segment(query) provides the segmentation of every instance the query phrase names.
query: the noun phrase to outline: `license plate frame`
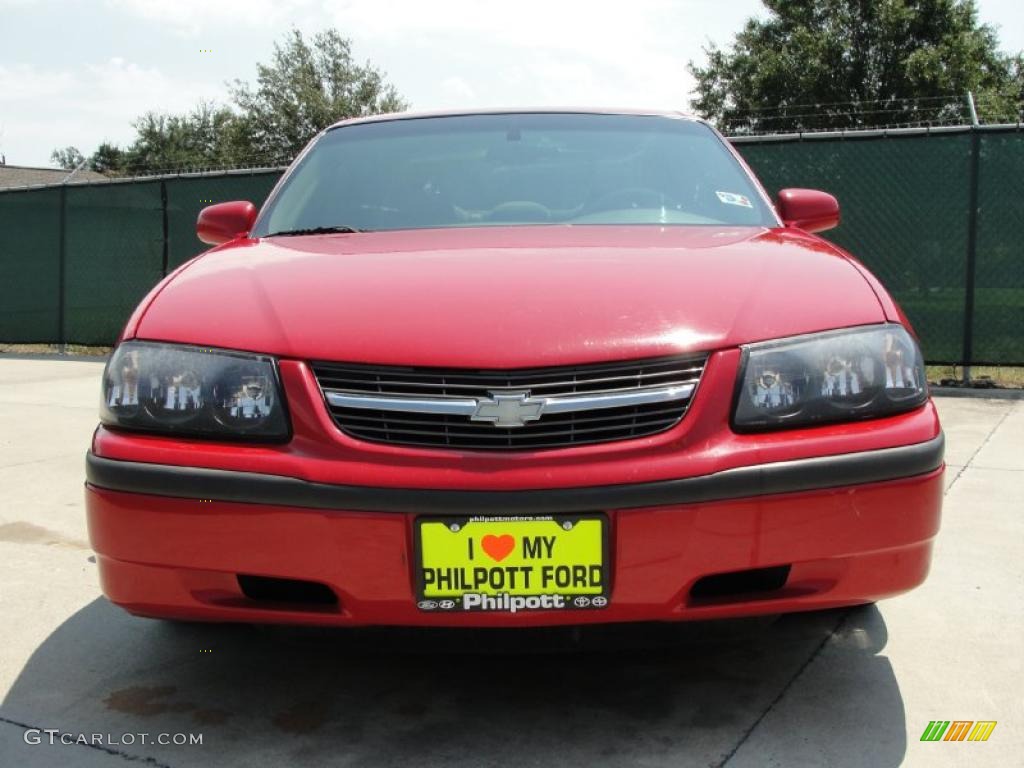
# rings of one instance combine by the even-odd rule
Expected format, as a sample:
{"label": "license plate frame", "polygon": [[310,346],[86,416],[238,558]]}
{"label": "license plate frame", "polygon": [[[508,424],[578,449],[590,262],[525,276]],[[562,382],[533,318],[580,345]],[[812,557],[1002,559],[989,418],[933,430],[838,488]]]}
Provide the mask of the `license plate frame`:
{"label": "license plate frame", "polygon": [[[606,513],[596,512],[552,515],[485,515],[420,516],[413,520],[413,566],[416,604],[420,611],[439,613],[502,612],[511,613],[551,610],[599,610],[607,607],[610,601],[612,571],[610,559],[610,524]],[[489,583],[481,590],[475,582],[472,591],[465,561],[460,557],[457,562],[448,562],[436,552],[424,553],[424,526],[434,526],[425,538],[434,540],[443,526],[452,534],[473,542],[467,546],[469,556],[480,554],[482,566],[474,566],[473,578],[477,578],[476,569],[485,567],[490,571],[505,569],[507,579],[509,568],[520,568],[518,575],[523,578],[522,567],[532,567],[525,586],[520,583],[509,589],[495,589]],[[581,563],[545,562],[525,564],[526,536],[532,536],[534,552],[546,545],[537,543],[534,531],[543,530],[554,538],[547,551],[550,556],[559,540],[566,541],[572,532],[592,539],[594,522],[597,526],[600,563],[592,563],[594,542],[587,542],[591,560]],[[428,594],[427,569],[450,569],[452,582],[451,595]],[[511,536],[515,548],[499,559],[482,551],[484,537],[502,538]],[[580,567],[586,568],[587,586],[580,588]],[[563,585],[564,577],[575,579],[575,583]],[[599,585],[594,584],[595,566],[599,575]],[[551,589],[545,589],[544,580],[549,580]],[[545,564],[553,569],[548,572],[543,571]],[[455,568],[462,572],[461,582]],[[509,557],[508,565],[499,565]]]}

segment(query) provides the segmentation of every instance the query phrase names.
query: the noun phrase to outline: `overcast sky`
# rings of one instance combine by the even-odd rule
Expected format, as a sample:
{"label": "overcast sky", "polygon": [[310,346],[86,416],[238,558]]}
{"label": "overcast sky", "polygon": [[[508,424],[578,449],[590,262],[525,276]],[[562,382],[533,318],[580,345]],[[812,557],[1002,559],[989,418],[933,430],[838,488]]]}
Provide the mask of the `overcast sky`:
{"label": "overcast sky", "polygon": [[[132,120],[145,111],[187,111],[201,99],[227,100],[226,80],[254,80],[256,61],[267,61],[274,42],[291,24],[310,33],[333,25],[353,41],[356,58],[379,65],[415,109],[485,106],[572,105],[686,108],[693,83],[685,68],[709,40],[725,45],[747,17],[763,12],[756,0],[436,0],[67,0],[0,0],[0,149],[9,164],[48,165],[52,149],[73,144],[88,155],[103,140],[124,144],[133,139]],[[999,26],[1004,50],[1024,50],[1024,5],[1021,0],[979,0],[981,20]]]}

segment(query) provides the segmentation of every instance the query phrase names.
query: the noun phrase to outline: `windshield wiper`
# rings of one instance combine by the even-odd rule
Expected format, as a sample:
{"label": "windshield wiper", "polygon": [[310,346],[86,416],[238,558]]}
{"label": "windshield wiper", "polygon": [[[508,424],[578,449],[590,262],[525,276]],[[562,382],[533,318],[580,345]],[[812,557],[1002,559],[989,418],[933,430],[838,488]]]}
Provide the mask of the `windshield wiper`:
{"label": "windshield wiper", "polygon": [[281,236],[294,236],[324,234],[335,233],[357,233],[369,231],[345,225],[337,225],[333,226],[323,226],[280,231],[269,233],[266,237]]}

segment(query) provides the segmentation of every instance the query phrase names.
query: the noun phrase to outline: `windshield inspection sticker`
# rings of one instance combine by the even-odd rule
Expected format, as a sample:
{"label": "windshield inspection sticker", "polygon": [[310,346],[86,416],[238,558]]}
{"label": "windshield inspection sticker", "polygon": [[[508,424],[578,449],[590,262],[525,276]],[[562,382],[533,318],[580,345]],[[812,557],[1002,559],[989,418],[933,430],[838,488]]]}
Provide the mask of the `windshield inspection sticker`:
{"label": "windshield inspection sticker", "polygon": [[735,193],[720,191],[716,191],[716,194],[719,200],[724,204],[735,205],[747,208],[753,208],[752,204],[748,197]]}

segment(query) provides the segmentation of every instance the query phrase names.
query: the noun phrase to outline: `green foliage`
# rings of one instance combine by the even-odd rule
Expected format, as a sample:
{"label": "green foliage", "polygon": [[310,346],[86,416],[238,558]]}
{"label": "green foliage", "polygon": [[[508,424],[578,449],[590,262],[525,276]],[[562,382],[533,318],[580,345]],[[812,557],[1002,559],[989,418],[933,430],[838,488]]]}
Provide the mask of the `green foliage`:
{"label": "green foliage", "polygon": [[55,149],[51,154],[51,160],[61,168],[68,170],[72,170],[78,167],[80,163],[85,159],[82,154],[75,146],[69,146],[62,149]]}
{"label": "green foliage", "polygon": [[771,132],[821,128],[856,128],[960,119],[966,112],[963,98],[969,90],[975,93],[981,112],[994,121],[1017,121],[1024,84],[1024,67],[1020,54],[1013,57],[1000,53],[995,29],[979,24],[974,0],[764,0],[770,14],[766,20],[749,19],[729,48],[707,47],[705,66],[689,65],[697,81],[694,109],[726,130],[738,132]]}
{"label": "green foliage", "polygon": [[183,115],[167,115],[150,112],[143,115],[133,124],[138,135],[133,144],[119,156],[120,163],[115,168],[124,173],[160,170],[174,170],[184,167],[198,168],[220,166],[234,163],[245,150],[235,145],[232,140],[237,134],[235,126],[238,119],[230,108],[203,102],[190,113]]}
{"label": "green foliage", "polygon": [[256,88],[237,80],[232,91],[233,100],[244,116],[245,129],[250,145],[257,154],[289,159],[301,150],[309,140],[325,127],[343,118],[398,111],[407,107],[393,86],[387,83],[382,73],[368,64],[359,66],[352,58],[350,42],[334,30],[318,33],[309,44],[294,28],[281,44],[275,44],[271,64],[259,64]]}
{"label": "green foliage", "polygon": [[125,151],[116,146],[107,142],[102,142],[90,158],[89,163],[91,169],[97,172],[112,175],[118,174],[125,165]]}
{"label": "green foliage", "polygon": [[[111,175],[129,175],[162,171],[190,170],[233,165],[248,166],[283,164],[289,161],[322,129],[343,118],[401,110],[408,107],[382,73],[369,64],[359,65],[352,59],[351,44],[335,30],[321,32],[308,41],[294,28],[275,47],[270,63],[259,64],[256,86],[237,81],[231,86],[232,106],[203,102],[187,114],[175,115],[148,111],[133,122],[137,138],[125,149],[108,143],[101,144],[89,159],[91,169]],[[83,158],[74,146],[53,152],[53,160],[70,169]]]}

